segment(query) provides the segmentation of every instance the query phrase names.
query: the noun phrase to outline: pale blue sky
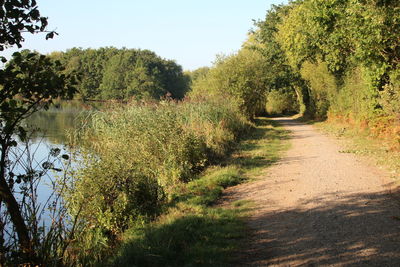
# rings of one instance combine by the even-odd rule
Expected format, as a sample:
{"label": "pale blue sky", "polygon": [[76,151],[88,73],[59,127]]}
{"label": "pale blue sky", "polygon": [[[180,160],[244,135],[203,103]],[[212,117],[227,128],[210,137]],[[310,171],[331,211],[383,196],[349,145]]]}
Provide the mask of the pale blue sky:
{"label": "pale blue sky", "polygon": [[[108,46],[148,49],[154,51],[162,57],[175,60],[186,69],[193,69],[211,64],[216,54],[223,53],[227,54],[238,50],[245,39],[249,30],[253,27],[252,19],[263,19],[271,4],[279,4],[287,0],[142,0],[48,0],[36,0],[42,15],[49,17],[49,30],[55,29],[60,34],[52,40],[44,41],[44,35],[27,36],[23,48],[34,49],[43,53],[64,50],[74,47],[93,48]],[[11,50],[5,53],[10,54]]]}

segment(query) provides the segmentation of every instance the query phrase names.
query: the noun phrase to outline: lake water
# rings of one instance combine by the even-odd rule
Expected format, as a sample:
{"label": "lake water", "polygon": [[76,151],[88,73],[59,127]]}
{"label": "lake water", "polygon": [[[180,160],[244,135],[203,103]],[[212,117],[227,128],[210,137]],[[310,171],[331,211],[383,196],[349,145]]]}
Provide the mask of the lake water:
{"label": "lake water", "polygon": [[[93,102],[88,104],[78,101],[61,101],[52,106],[47,110],[42,110],[35,113],[25,122],[25,126],[32,131],[29,146],[30,153],[36,167],[40,167],[44,162],[55,159],[50,155],[58,150],[57,154],[59,154],[58,158],[64,154],[69,154],[68,148],[69,138],[72,132],[76,130],[89,119],[92,112],[100,109],[102,104]],[[67,162],[62,160],[54,162],[55,168],[64,169]],[[20,144],[20,149],[26,149],[26,144]],[[47,176],[52,176],[53,172],[49,171]],[[42,196],[47,196],[45,192],[40,192]],[[41,191],[45,190],[41,187]]]}
{"label": "lake water", "polygon": [[[48,111],[38,111],[26,120],[24,124],[27,129],[34,129],[30,141],[26,144],[19,143],[17,147],[10,151],[10,158],[13,165],[9,168],[16,176],[24,174],[31,169],[34,170],[43,170],[43,164],[51,161],[55,169],[64,169],[68,166],[71,166],[69,161],[63,159],[57,160],[49,155],[59,150],[59,157],[64,154],[68,154],[68,133],[74,131],[83,121],[88,119],[90,113],[101,108],[101,104],[95,103],[89,104],[77,101],[63,101],[53,105]],[[17,199],[21,200],[22,196],[19,192],[25,187],[30,187],[36,189],[38,214],[41,214],[39,221],[46,224],[48,226],[51,222],[51,211],[47,208],[53,203],[52,195],[56,176],[62,176],[63,172],[57,172],[53,170],[49,170],[40,178],[35,178],[26,183],[20,181],[14,184]]]}
{"label": "lake water", "polygon": [[[79,158],[75,157],[72,161],[63,159],[60,156],[64,154],[70,154],[68,150],[69,136],[71,132],[77,130],[81,125],[89,120],[90,116],[94,111],[107,109],[121,104],[114,103],[112,104],[107,104],[99,102],[93,102],[85,103],[78,101],[60,101],[54,105],[48,110],[42,110],[35,113],[24,122],[24,126],[28,129],[34,129],[29,142],[26,144],[19,143],[19,145],[10,152],[10,162],[9,170],[15,174],[14,179],[19,175],[25,174],[31,170],[43,170],[43,163],[52,161],[54,169],[66,169],[70,170],[76,166]],[[35,191],[27,190],[29,197],[26,197],[28,204],[31,196],[35,196],[35,208],[39,225],[43,225],[48,229],[56,217],[54,211],[65,210],[61,198],[57,198],[53,193],[56,179],[63,176],[63,172],[59,172],[52,170],[48,170],[41,178],[37,177],[27,182],[20,181],[14,183],[15,196],[19,202],[23,197],[22,193],[23,188],[34,188]],[[9,218],[6,214],[6,209],[0,206],[0,217],[5,220],[5,239],[7,244],[13,244],[17,239],[9,223]],[[54,161],[54,157],[48,156],[53,152],[57,151],[59,160]],[[66,214],[59,214],[59,216],[69,216]],[[54,204],[57,199],[58,204]],[[28,209],[32,210],[30,205]]]}
{"label": "lake water", "polygon": [[35,113],[27,120],[26,124],[32,128],[37,128],[37,132],[34,136],[35,141],[43,139],[47,144],[58,145],[62,145],[68,143],[68,132],[73,131],[79,125],[81,125],[82,120],[86,120],[90,112],[100,109],[105,104],[93,102],[88,104],[78,101],[62,101],[50,107],[49,110],[42,110]]}
{"label": "lake water", "polygon": [[[60,149],[60,154],[68,153],[67,148],[70,133],[76,130],[82,123],[82,121],[87,120],[90,113],[98,108],[94,105],[88,104],[78,101],[61,101],[56,103],[47,110],[41,110],[35,113],[26,120],[25,125],[28,129],[32,130],[31,137],[29,144],[31,156],[36,163],[36,168],[48,160],[52,150]],[[45,198],[49,195],[46,191],[45,185],[42,185],[38,194],[40,198]],[[62,162],[58,163],[54,162],[56,168],[63,169]],[[53,176],[53,172],[49,171],[47,176]],[[26,145],[21,144],[19,147],[26,148]]]}

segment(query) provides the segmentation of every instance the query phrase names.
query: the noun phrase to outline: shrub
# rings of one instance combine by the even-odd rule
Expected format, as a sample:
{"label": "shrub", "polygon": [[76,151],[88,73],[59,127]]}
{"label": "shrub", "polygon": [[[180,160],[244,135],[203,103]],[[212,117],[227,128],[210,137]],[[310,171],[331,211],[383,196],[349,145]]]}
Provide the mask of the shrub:
{"label": "shrub", "polygon": [[368,73],[364,68],[358,67],[348,72],[344,79],[343,85],[340,89],[337,95],[333,98],[330,110],[331,114],[338,114],[345,117],[350,117],[350,116],[358,121],[363,121],[368,120],[376,116],[380,109],[378,107],[378,94],[376,89],[371,84]]}
{"label": "shrub", "polygon": [[295,113],[299,111],[299,106],[296,95],[295,95],[293,90],[288,90],[284,87],[283,89],[272,91],[267,94],[266,103],[266,110],[268,114],[286,114]]}
{"label": "shrub", "polygon": [[336,96],[338,90],[335,77],[329,71],[327,63],[319,60],[314,63],[308,61],[304,62],[300,71],[302,78],[308,82],[310,90],[309,92],[310,96],[310,100],[309,107],[314,117],[318,119],[322,119],[326,118],[329,109],[332,102]]}
{"label": "shrub", "polygon": [[[91,238],[102,240],[109,244],[113,244],[121,233],[133,225],[155,218],[180,185],[190,181],[211,162],[224,156],[230,151],[236,140],[250,125],[237,107],[229,101],[216,99],[207,101],[186,101],[178,103],[166,101],[155,104],[133,104],[110,111],[98,112],[93,115],[91,122],[80,135],[79,140],[83,147],[80,152],[82,158],[81,165],[74,178],[73,188],[67,197],[74,207],[71,212],[76,215],[79,213],[81,218],[82,243],[88,245]],[[95,250],[89,244],[88,251]]]}
{"label": "shrub", "polygon": [[391,73],[391,82],[385,85],[384,89],[381,93],[381,104],[384,110],[387,114],[397,116],[400,121],[400,69],[397,69]]}
{"label": "shrub", "polygon": [[267,89],[267,84],[268,70],[265,66],[264,58],[260,52],[253,49],[246,48],[239,51],[238,53],[227,56],[218,56],[213,67],[204,75],[195,80],[192,86],[192,91],[188,94],[193,97],[206,95],[210,95],[215,97],[219,97],[223,96],[228,97],[235,101],[245,115],[249,118],[254,118],[254,116],[263,112],[265,101],[265,93]]}

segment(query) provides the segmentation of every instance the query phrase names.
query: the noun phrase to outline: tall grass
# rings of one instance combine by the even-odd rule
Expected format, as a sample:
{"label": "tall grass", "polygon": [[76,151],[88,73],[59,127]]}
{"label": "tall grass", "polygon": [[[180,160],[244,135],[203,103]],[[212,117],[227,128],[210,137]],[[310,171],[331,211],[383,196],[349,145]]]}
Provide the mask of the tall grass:
{"label": "tall grass", "polygon": [[202,172],[199,178],[181,186],[175,193],[168,209],[156,220],[149,224],[133,227],[124,233],[122,245],[108,262],[106,266],[234,266],[246,234],[246,228],[244,220],[255,207],[255,203],[244,200],[238,200],[229,205],[225,202],[223,206],[215,205],[223,193],[223,189],[257,177],[263,169],[277,161],[283,151],[288,148],[288,143],[284,141],[288,138],[288,132],[276,126],[275,122],[260,118],[255,120],[257,127],[240,142],[232,155],[224,160],[224,166],[213,166]]}
{"label": "tall grass", "polygon": [[77,257],[92,262],[98,260],[117,243],[120,236],[127,229],[150,221],[157,217],[174,197],[174,193],[185,183],[192,181],[196,175],[208,165],[227,155],[239,137],[250,128],[250,124],[232,101],[214,99],[206,101],[162,102],[155,104],[133,104],[110,111],[95,113],[90,123],[80,135],[82,161],[79,170],[74,178],[73,188],[66,197],[73,205],[72,214],[81,218],[80,230],[82,234],[77,239]]}
{"label": "tall grass", "polygon": [[244,179],[239,168],[232,166],[212,168],[202,177],[187,184],[177,193],[171,208],[155,221],[145,226],[133,227],[124,233],[122,246],[107,265],[114,266],[224,266],[233,250],[237,248],[239,240],[244,236],[244,222],[240,219],[250,207],[239,202],[237,208],[231,209],[213,208],[209,206],[217,200],[225,187],[239,183]]}

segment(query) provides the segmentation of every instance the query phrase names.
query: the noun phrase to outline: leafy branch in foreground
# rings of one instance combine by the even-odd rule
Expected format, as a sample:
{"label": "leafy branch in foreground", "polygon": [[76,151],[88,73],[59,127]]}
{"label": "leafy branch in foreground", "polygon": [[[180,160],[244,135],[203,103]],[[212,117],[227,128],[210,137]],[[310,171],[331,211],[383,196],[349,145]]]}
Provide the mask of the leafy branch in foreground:
{"label": "leafy branch in foreground", "polygon": [[1,20],[0,27],[0,51],[2,51],[6,48],[11,46],[16,45],[20,48],[22,47],[21,43],[25,40],[22,35],[23,32],[28,32],[32,34],[42,32],[47,32],[46,39],[53,38],[56,33],[53,31],[45,31],[48,24],[47,18],[40,15],[37,4],[35,0],[24,0],[20,1],[10,0],[0,0],[0,16]]}
{"label": "leafy branch in foreground", "polygon": [[[13,185],[19,177],[15,177],[12,172],[7,172],[10,159],[10,150],[18,145],[18,140],[23,142],[27,140],[27,131],[23,126],[22,121],[41,108],[47,109],[54,98],[63,97],[71,97],[74,91],[73,86],[73,80],[63,74],[61,66],[58,62],[52,61],[47,57],[36,53],[31,53],[27,51],[22,51],[22,53],[14,53],[13,58],[0,73],[0,149],[1,153],[0,160],[0,203],[4,203],[10,216],[12,223],[16,230],[21,253],[25,259],[33,260],[36,258],[29,227],[23,217],[20,206],[12,190]],[[34,178],[34,172],[30,172],[26,177],[27,180]]]}

